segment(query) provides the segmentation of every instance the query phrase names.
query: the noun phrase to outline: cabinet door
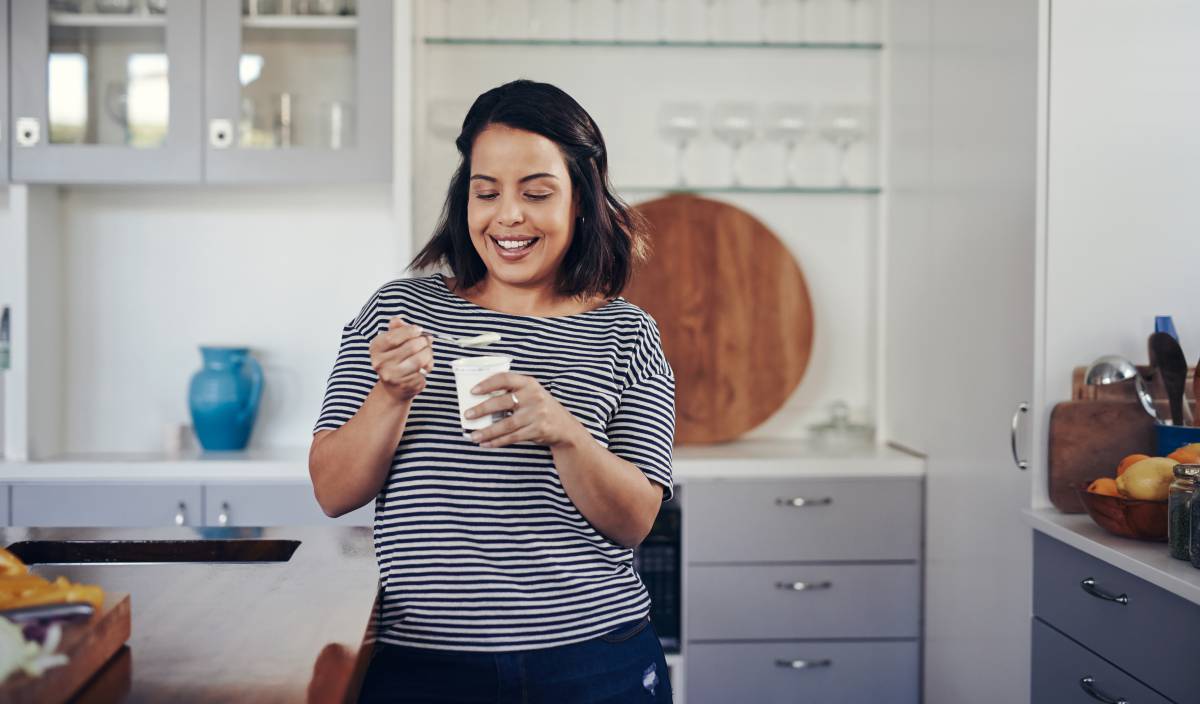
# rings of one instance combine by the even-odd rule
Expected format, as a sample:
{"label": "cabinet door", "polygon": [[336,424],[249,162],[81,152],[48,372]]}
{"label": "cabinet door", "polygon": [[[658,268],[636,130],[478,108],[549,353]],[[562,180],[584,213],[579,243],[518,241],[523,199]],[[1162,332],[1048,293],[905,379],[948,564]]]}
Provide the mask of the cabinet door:
{"label": "cabinet door", "polygon": [[165,484],[89,484],[59,482],[42,484],[16,484],[11,487],[11,525],[25,527],[149,527],[178,525],[201,526],[202,491],[200,486]]}
{"label": "cabinet door", "polygon": [[[392,81],[393,3],[389,0],[357,0],[356,7],[339,0],[328,2],[334,14],[250,14],[260,3],[243,4],[240,0],[207,0],[205,12],[206,74],[206,180],[213,182],[275,182],[390,181],[392,177]],[[271,10],[283,10],[294,3],[271,3]]]}
{"label": "cabinet door", "polygon": [[372,525],[374,516],[374,502],[335,519],[326,516],[315,499],[311,484],[304,482],[290,483],[248,484],[210,484],[205,486],[205,526],[285,526],[308,525]]}
{"label": "cabinet door", "polygon": [[20,182],[85,183],[117,182],[130,183],[197,182],[201,179],[201,75],[202,65],[201,2],[170,1],[163,15],[137,9],[146,4],[132,1],[130,13],[96,14],[90,1],[75,4],[81,11],[50,11],[48,2],[15,2],[11,8],[12,106],[12,180]]}

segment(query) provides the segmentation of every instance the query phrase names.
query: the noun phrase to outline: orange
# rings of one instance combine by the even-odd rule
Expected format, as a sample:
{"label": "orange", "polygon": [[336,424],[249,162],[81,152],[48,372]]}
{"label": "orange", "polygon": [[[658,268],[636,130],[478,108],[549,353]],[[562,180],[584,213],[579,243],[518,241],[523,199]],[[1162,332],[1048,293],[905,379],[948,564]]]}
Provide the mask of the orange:
{"label": "orange", "polygon": [[1115,479],[1105,477],[1097,479],[1090,484],[1088,488],[1088,492],[1111,496],[1120,496]]}
{"label": "orange", "polygon": [[1190,445],[1181,448],[1171,453],[1168,458],[1173,459],[1182,464],[1200,464],[1200,453]]}
{"label": "orange", "polygon": [[1117,476],[1121,476],[1129,466],[1139,461],[1150,458],[1149,456],[1144,454],[1131,454],[1122,459],[1117,468],[1116,472]]}

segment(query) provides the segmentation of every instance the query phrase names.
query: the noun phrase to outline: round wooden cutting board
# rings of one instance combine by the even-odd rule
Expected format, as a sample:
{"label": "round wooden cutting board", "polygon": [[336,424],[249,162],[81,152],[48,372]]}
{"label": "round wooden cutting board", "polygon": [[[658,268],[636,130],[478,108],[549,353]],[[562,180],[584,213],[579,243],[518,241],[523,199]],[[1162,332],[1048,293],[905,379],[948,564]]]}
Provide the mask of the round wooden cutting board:
{"label": "round wooden cutting board", "polygon": [[637,269],[623,296],[651,314],[658,324],[664,349],[676,377],[676,444],[709,444],[732,440],[765,421],[783,405],[802,379],[811,354],[813,331],[812,307],[804,277],[791,253],[763,223],[733,205],[688,195],[672,195],[635,206],[650,221],[651,258]]}

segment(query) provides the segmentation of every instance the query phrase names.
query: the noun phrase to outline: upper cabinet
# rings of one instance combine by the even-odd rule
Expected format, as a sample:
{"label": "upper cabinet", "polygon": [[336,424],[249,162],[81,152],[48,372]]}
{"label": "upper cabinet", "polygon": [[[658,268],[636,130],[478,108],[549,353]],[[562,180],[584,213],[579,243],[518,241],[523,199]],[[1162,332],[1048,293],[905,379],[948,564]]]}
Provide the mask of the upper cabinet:
{"label": "upper cabinet", "polygon": [[389,181],[392,176],[392,0],[207,0],[205,7],[205,173],[209,182]]}
{"label": "upper cabinet", "polygon": [[201,127],[202,95],[202,3],[159,0],[23,0],[11,6],[12,116],[12,180],[20,182],[79,183],[117,182],[128,183],[199,182],[202,177]]}
{"label": "upper cabinet", "polygon": [[12,181],[56,183],[265,183],[387,181],[392,179],[392,56],[393,8],[391,0],[24,0],[11,5],[11,127]]}

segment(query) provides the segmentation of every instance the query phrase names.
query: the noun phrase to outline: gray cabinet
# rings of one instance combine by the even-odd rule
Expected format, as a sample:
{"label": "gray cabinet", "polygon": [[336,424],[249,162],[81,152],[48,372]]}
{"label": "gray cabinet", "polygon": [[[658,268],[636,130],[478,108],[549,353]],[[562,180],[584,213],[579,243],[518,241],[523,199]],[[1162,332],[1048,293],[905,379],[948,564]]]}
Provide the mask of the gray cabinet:
{"label": "gray cabinet", "polygon": [[[1200,607],[1116,567],[1039,532],[1034,532],[1034,616],[1064,634],[1087,650],[1118,668],[1129,679],[1139,681],[1176,701],[1194,701],[1200,688],[1200,669],[1195,668],[1192,654],[1200,651]],[[1034,700],[1051,701],[1038,687],[1049,685],[1034,674]],[[1123,694],[1114,690],[1104,689],[1111,694]],[[1033,668],[1039,668],[1036,653]],[[1128,701],[1143,701],[1130,696]],[[1035,634],[1034,647],[1039,645]]]}
{"label": "gray cabinet", "polygon": [[372,525],[374,516],[374,502],[348,514],[335,518],[326,516],[315,499],[311,483],[205,484],[205,526],[282,526],[305,525]]}
{"label": "gray cabinet", "polygon": [[392,177],[392,89],[393,3],[389,0],[358,0],[354,15],[247,15],[241,0],[207,0],[205,7],[205,165],[207,182],[269,182],[390,181]]}
{"label": "gray cabinet", "polygon": [[148,527],[178,525],[202,526],[202,490],[199,485],[179,484],[53,482],[55,483],[15,484],[11,487],[11,525],[25,527]]}
{"label": "gray cabinet", "polygon": [[11,125],[4,125],[11,136],[11,180],[19,182],[82,183],[116,182],[131,183],[198,182],[201,178],[202,3],[171,1],[165,14],[98,14],[90,11],[94,3],[82,3],[82,12],[51,12],[46,1],[19,1],[11,6]]}
{"label": "gray cabinet", "polygon": [[0,485],[0,527],[11,525],[10,520],[10,487],[7,485]]}
{"label": "gray cabinet", "polygon": [[0,181],[7,183],[10,179],[9,148],[8,144],[9,136],[9,112],[8,108],[9,90],[9,2],[5,0],[0,0]]}
{"label": "gray cabinet", "polygon": [[1142,704],[1170,704],[1170,701],[1124,672],[1035,617],[1032,630],[1032,704],[1094,704],[1098,702],[1122,702]]}
{"label": "gray cabinet", "polygon": [[839,480],[691,480],[682,494],[684,533],[684,695],[690,704],[742,701],[767,702],[919,702],[919,672],[921,593],[921,482],[912,478],[867,478]]}

